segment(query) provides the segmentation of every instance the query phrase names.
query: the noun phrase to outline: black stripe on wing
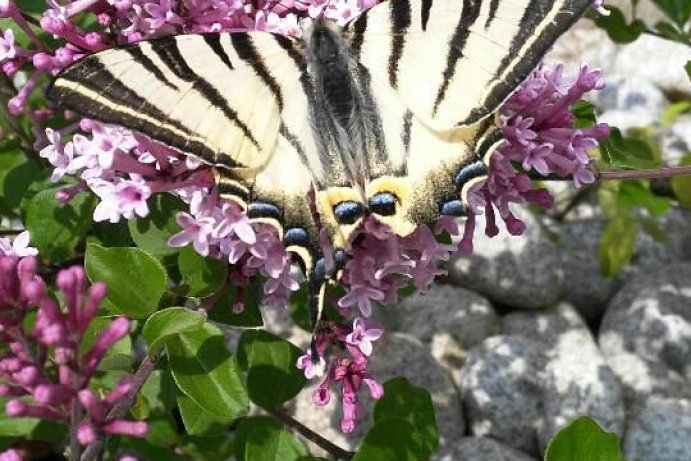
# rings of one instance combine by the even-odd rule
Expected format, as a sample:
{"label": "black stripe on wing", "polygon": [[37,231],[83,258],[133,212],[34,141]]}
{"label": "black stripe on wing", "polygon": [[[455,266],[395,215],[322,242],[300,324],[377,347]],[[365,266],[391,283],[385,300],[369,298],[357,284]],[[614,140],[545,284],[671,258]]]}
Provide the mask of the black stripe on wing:
{"label": "black stripe on wing", "polygon": [[465,120],[458,121],[458,125],[467,125],[479,121],[495,108],[499,106],[506,98],[530,73],[537,66],[544,55],[560,35],[579,19],[592,4],[592,0],[568,0],[560,2],[561,8],[554,20],[547,24],[539,36],[527,50],[521,51],[553,8],[558,8],[554,1],[536,0],[531,0],[522,17],[518,31],[511,44],[510,48],[495,75],[500,76],[513,64],[514,66],[505,78],[497,83],[478,108],[474,109]]}
{"label": "black stripe on wing", "polygon": [[423,31],[427,31],[427,25],[429,20],[430,14],[431,9],[433,4],[433,0],[421,0],[421,27]]}
{"label": "black stripe on wing", "polygon": [[389,57],[388,69],[389,81],[393,88],[397,88],[398,78],[398,72],[399,62],[403,54],[405,45],[406,33],[411,24],[411,6],[409,0],[390,1],[391,28],[392,38],[391,51]]}
{"label": "black stripe on wing", "polygon": [[136,46],[131,46],[122,49],[127,53],[138,63],[165,85],[177,91],[179,88],[169,80],[155,63],[141,51],[140,47]]}
{"label": "black stripe on wing", "polygon": [[240,129],[245,137],[259,150],[261,150],[258,142],[247,125],[243,121],[238,118],[237,112],[228,105],[228,101],[222,96],[218,90],[214,87],[205,79],[193,71],[187,63],[180,51],[175,37],[166,37],[150,41],[152,49],[176,76],[182,80],[192,83],[194,88],[212,105],[220,109],[226,117]]}
{"label": "black stripe on wing", "polygon": [[203,37],[204,40],[209,47],[230,70],[234,70],[235,69],[230,60],[230,58],[223,47],[220,41],[220,34],[204,34]]}
{"label": "black stripe on wing", "polygon": [[470,29],[478,19],[482,1],[480,0],[463,0],[463,6],[460,18],[448,47],[447,63],[446,68],[443,73],[443,78],[442,83],[438,90],[436,99],[433,108],[433,115],[436,115],[437,111],[445,96],[449,86],[455,74],[458,62],[463,56],[464,49],[470,34]]}
{"label": "black stripe on wing", "polygon": [[257,51],[250,35],[242,33],[236,33],[230,35],[233,46],[239,57],[250,65],[256,74],[268,88],[275,98],[279,108],[282,112],[284,105],[284,96],[282,93],[281,88],[278,82],[264,63],[263,59]]}
{"label": "black stripe on wing", "polygon": [[[49,87],[46,93],[50,103],[60,107],[70,109],[103,122],[115,124],[140,132],[171,147],[191,153],[208,162],[213,162],[216,153],[205,144],[190,138],[194,135],[182,123],[170,119],[155,106],[124,84],[107,69],[97,56],[89,56],[63,71]],[[60,83],[60,81],[76,84],[76,88],[69,88]],[[105,104],[97,102],[93,95],[97,95],[106,100]],[[135,60],[132,65],[142,64]]]}

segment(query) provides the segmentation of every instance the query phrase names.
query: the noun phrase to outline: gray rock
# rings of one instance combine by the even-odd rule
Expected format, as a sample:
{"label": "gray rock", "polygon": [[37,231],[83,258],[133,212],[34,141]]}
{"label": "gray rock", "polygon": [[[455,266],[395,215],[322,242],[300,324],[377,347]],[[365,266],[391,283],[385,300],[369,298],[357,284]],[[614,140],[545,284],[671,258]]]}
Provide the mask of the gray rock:
{"label": "gray rock", "polygon": [[[390,332],[375,344],[375,348],[370,364],[370,373],[383,383],[392,378],[402,376],[408,378],[413,384],[423,387],[430,392],[435,409],[437,423],[440,434],[440,443],[443,447],[464,436],[465,424],[460,400],[457,391],[450,378],[429,353],[427,348],[417,339],[408,335]],[[315,407],[311,399],[312,393],[320,383],[316,382],[303,389],[293,401],[291,411],[296,419],[323,436],[342,447],[353,450],[357,447],[372,424],[372,412],[374,403],[367,393],[365,386],[359,394],[363,409],[363,417],[354,433],[346,435],[340,431],[341,407],[338,391],[333,390],[329,404],[323,407]],[[318,448],[311,446],[316,454],[320,453]]]}
{"label": "gray rock", "polygon": [[436,461],[536,461],[536,459],[509,446],[495,440],[488,438],[478,438],[468,437],[462,439],[452,446],[439,451],[432,459]]}
{"label": "gray rock", "polygon": [[470,351],[463,371],[461,395],[469,424],[473,435],[483,437],[492,437],[533,455],[539,455],[537,433],[541,420],[542,406],[541,371],[544,366],[545,358],[541,351],[542,347],[538,342],[521,336],[496,336],[486,340],[480,345]]}
{"label": "gray rock", "polygon": [[660,141],[663,155],[663,160],[668,164],[675,165],[679,164],[683,157],[691,151],[691,115],[681,115],[674,122],[663,131]]}
{"label": "gray rock", "polygon": [[540,449],[544,450],[551,439],[557,432],[575,418],[584,414],[591,416],[607,429],[621,435],[624,427],[624,415],[623,392],[620,384],[600,353],[589,330],[573,306],[563,303],[555,309],[539,313],[527,312],[518,312],[507,315],[503,320],[504,332],[509,334],[520,335],[536,340],[545,345],[544,351],[547,361],[540,385],[543,389],[541,422],[539,433]]}
{"label": "gray rock", "polygon": [[539,433],[541,450],[545,450],[549,442],[557,432],[578,416],[587,415],[593,418],[609,431],[614,432],[621,436],[623,432],[625,417],[622,387],[600,353],[589,331],[585,327],[569,331],[559,336],[557,343],[550,351],[550,357],[545,370],[543,413],[543,424]]}
{"label": "gray rock", "polygon": [[543,348],[548,355],[558,343],[560,336],[565,333],[577,329],[584,329],[585,327],[582,319],[574,307],[567,303],[560,303],[556,308],[538,312],[513,312],[506,315],[502,318],[502,332],[507,335],[517,335],[527,337],[547,346]]}
{"label": "gray rock", "polygon": [[630,461],[679,461],[691,459],[691,401],[687,400],[665,399],[653,398],[643,412],[631,422],[624,440],[624,455]]}
{"label": "gray rock", "polygon": [[597,117],[599,121],[619,128],[624,131],[633,128],[657,125],[663,112],[668,104],[664,95],[660,89],[652,83],[641,77],[632,77],[625,74],[607,75],[607,85],[603,90],[594,94],[594,102],[604,112]]}
{"label": "gray rock", "polygon": [[454,283],[482,294],[496,302],[517,308],[532,309],[540,309],[554,304],[561,294],[563,282],[563,270],[556,247],[547,237],[536,219],[527,212],[521,212],[521,218],[526,222],[526,230],[523,236],[512,236],[500,225],[500,235],[490,239],[484,235],[484,219],[478,219],[474,253],[469,256],[457,256],[449,262],[449,278]]}
{"label": "gray rock", "polygon": [[386,320],[387,327],[417,337],[430,348],[433,357],[451,374],[456,384],[460,384],[460,370],[468,350],[481,342],[486,338],[499,332],[499,319],[489,301],[478,295],[462,288],[449,285],[434,284],[426,294],[418,294],[405,299],[398,305],[385,311],[390,315]]}
{"label": "gray rock", "polygon": [[[615,372],[623,382],[630,400],[640,403],[652,394],[683,397],[688,394],[674,395],[680,390],[678,383],[691,379],[691,286],[691,263],[677,263],[665,267],[655,272],[637,276],[627,283],[612,301],[602,321],[599,338],[601,350]],[[622,358],[627,358],[626,365],[622,364]]]}

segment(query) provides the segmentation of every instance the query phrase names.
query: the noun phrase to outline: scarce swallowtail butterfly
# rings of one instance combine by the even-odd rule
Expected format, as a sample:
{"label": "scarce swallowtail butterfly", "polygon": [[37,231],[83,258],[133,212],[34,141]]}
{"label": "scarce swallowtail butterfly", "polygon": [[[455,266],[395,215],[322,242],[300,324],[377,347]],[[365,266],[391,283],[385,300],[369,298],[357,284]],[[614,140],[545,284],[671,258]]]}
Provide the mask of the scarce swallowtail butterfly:
{"label": "scarce swallowtail butterfly", "polygon": [[[487,158],[502,139],[493,115],[513,90],[529,75],[555,40],[590,7],[592,0],[390,0],[377,5],[341,28],[326,20],[317,20],[301,39],[262,32],[215,33],[174,36],[150,40],[90,55],[60,73],[48,93],[54,104],[103,122],[116,124],[142,133],[159,142],[199,158],[215,168],[219,193],[243,206],[250,218],[276,226],[288,250],[296,254],[310,280],[312,321],[318,325],[327,275],[318,233],[325,228],[337,253],[347,246],[349,237],[365,216],[372,216],[402,236],[442,215],[463,216],[468,189],[485,175]],[[320,223],[316,223],[308,195],[313,190]]]}

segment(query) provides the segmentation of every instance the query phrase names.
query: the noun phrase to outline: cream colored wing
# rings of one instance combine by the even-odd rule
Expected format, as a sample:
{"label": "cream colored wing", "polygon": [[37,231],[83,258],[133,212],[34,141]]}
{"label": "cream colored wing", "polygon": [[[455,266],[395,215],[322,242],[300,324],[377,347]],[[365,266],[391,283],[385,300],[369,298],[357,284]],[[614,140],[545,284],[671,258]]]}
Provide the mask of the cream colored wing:
{"label": "cream colored wing", "polygon": [[281,113],[288,100],[300,87],[301,73],[295,39],[261,32],[174,36],[147,41],[90,55],[62,72],[53,83],[48,95],[54,103],[100,121],[117,124],[143,133],[176,149],[196,155],[205,162],[233,170],[239,176],[250,177],[270,159],[278,137]]}
{"label": "cream colored wing", "polygon": [[526,78],[556,39],[587,10],[593,0],[389,0],[373,8],[346,26],[345,33],[355,58],[369,70],[373,79],[384,81],[397,91],[405,104],[420,120],[436,130],[447,130],[457,126],[474,124],[492,114],[519,84]]}

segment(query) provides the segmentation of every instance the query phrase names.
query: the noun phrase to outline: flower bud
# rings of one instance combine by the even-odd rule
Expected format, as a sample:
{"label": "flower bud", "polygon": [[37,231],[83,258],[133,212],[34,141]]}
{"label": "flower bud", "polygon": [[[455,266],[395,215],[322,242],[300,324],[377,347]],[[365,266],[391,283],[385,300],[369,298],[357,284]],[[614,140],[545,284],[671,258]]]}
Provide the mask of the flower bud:
{"label": "flower bud", "polygon": [[137,437],[145,437],[148,432],[148,424],[142,421],[137,421],[135,422],[122,420],[118,420],[107,424],[104,427],[105,432],[113,434],[126,435]]}
{"label": "flower bud", "polygon": [[5,411],[8,416],[13,417],[20,417],[25,415],[28,410],[28,405],[20,399],[14,399],[7,402],[5,406]]}

